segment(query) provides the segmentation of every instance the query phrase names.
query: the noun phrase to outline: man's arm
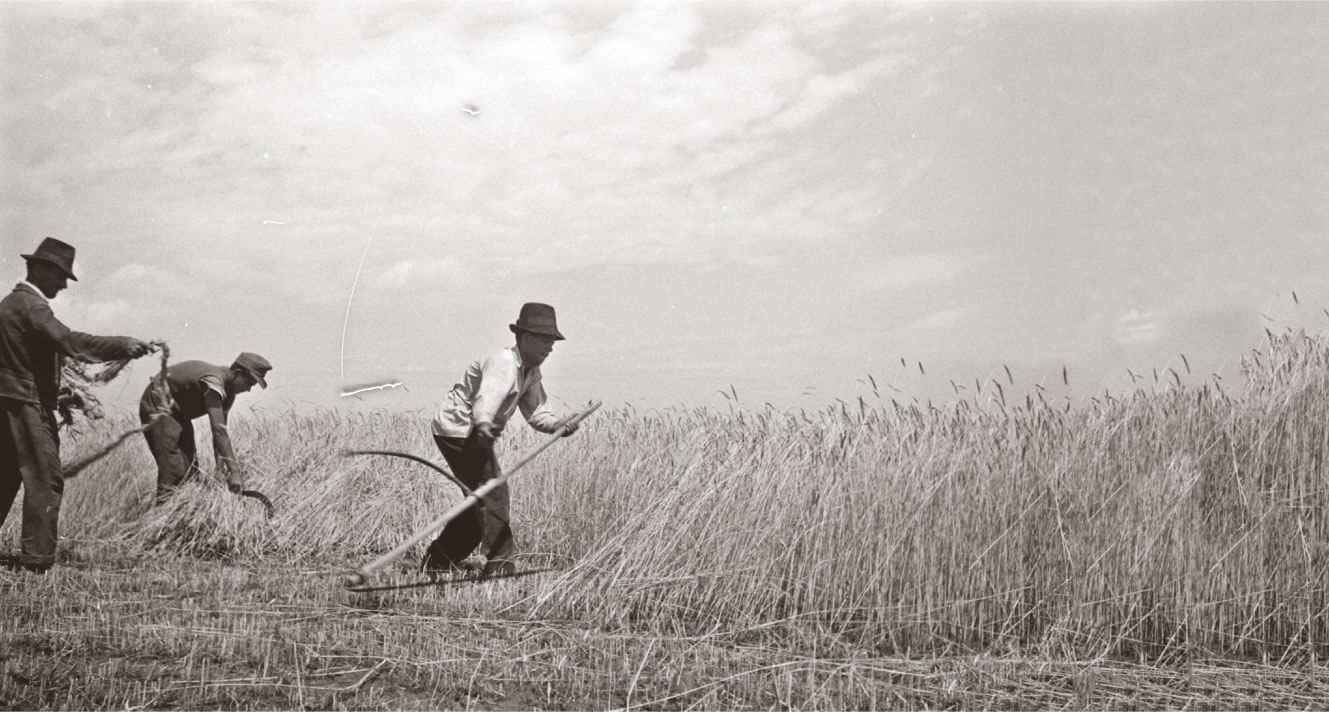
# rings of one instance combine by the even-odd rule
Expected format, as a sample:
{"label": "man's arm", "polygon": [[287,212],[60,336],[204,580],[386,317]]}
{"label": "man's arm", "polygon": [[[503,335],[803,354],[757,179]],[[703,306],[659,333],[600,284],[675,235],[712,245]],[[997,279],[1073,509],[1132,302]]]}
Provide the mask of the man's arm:
{"label": "man's arm", "polygon": [[557,428],[557,418],[548,405],[548,399],[541,382],[537,382],[530,385],[520,398],[518,404],[521,411],[528,422],[535,430],[545,433],[553,433]]}
{"label": "man's arm", "polygon": [[218,472],[226,477],[228,488],[237,493],[244,487],[244,474],[234,454],[227,427],[227,414],[223,406],[222,397],[214,391],[209,390],[204,393],[204,401],[210,428]]}
{"label": "man's arm", "polygon": [[110,337],[93,335],[71,330],[56,318],[49,305],[34,298],[29,313],[32,328],[47,338],[59,353],[83,361],[106,361],[127,358],[138,358],[152,351],[151,345],[135,338],[119,336]]}
{"label": "man's arm", "polygon": [[[536,382],[529,387],[520,400],[518,404],[524,416],[533,428],[540,432],[552,434],[565,425],[566,418],[561,419],[556,416],[548,404],[548,399],[541,382]],[[567,425],[566,435],[571,435],[576,429],[576,424]]]}

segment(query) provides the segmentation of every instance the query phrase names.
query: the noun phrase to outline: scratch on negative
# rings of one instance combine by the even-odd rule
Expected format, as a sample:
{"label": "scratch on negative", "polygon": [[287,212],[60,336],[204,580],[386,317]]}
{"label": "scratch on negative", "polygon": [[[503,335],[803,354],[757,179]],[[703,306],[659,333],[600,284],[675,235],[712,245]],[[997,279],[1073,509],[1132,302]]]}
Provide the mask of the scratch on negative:
{"label": "scratch on negative", "polygon": [[369,386],[347,391],[343,391],[340,395],[343,397],[353,396],[364,392],[394,388],[402,386],[402,382],[392,382],[373,386]]}

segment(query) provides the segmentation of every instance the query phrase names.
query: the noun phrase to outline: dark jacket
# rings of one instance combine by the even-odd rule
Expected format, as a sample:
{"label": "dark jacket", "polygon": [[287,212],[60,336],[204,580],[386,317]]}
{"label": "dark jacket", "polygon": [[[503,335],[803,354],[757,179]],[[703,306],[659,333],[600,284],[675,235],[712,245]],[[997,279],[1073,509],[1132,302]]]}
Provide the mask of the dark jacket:
{"label": "dark jacket", "polygon": [[55,317],[46,299],[28,284],[20,282],[0,303],[0,397],[39,405],[50,410],[56,409],[62,357],[70,357],[85,361],[106,361],[130,357],[130,340],[125,337],[96,336],[70,330]]}

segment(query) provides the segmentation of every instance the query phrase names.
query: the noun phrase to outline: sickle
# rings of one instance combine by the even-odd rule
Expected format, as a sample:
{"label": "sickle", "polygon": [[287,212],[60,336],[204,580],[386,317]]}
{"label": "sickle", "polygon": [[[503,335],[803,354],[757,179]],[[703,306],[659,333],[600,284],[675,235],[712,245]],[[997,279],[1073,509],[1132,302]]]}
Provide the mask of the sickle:
{"label": "sickle", "polygon": [[243,490],[238,493],[242,496],[245,496],[253,498],[261,502],[265,508],[267,518],[270,519],[274,516],[275,509],[268,497],[256,490]]}

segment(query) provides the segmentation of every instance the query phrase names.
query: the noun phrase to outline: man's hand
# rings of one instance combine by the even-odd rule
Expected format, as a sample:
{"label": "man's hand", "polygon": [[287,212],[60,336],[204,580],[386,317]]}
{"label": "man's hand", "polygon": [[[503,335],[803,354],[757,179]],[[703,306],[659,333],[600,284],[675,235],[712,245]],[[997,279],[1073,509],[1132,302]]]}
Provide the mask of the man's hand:
{"label": "man's hand", "polygon": [[155,349],[150,343],[131,337],[124,337],[124,347],[130,358],[138,358],[154,351]]}
{"label": "man's hand", "polygon": [[244,488],[245,474],[242,464],[231,458],[227,458],[218,462],[220,469],[219,475],[223,476],[229,491],[236,494],[240,494]]}
{"label": "man's hand", "polygon": [[560,428],[564,429],[562,436],[565,437],[569,436],[576,432],[578,428],[578,423],[572,421],[576,415],[570,414],[557,421],[554,425],[554,432],[557,432]]}
{"label": "man's hand", "polygon": [[502,428],[491,423],[486,422],[476,423],[475,429],[477,440],[483,447],[492,447],[496,439],[501,433]]}

